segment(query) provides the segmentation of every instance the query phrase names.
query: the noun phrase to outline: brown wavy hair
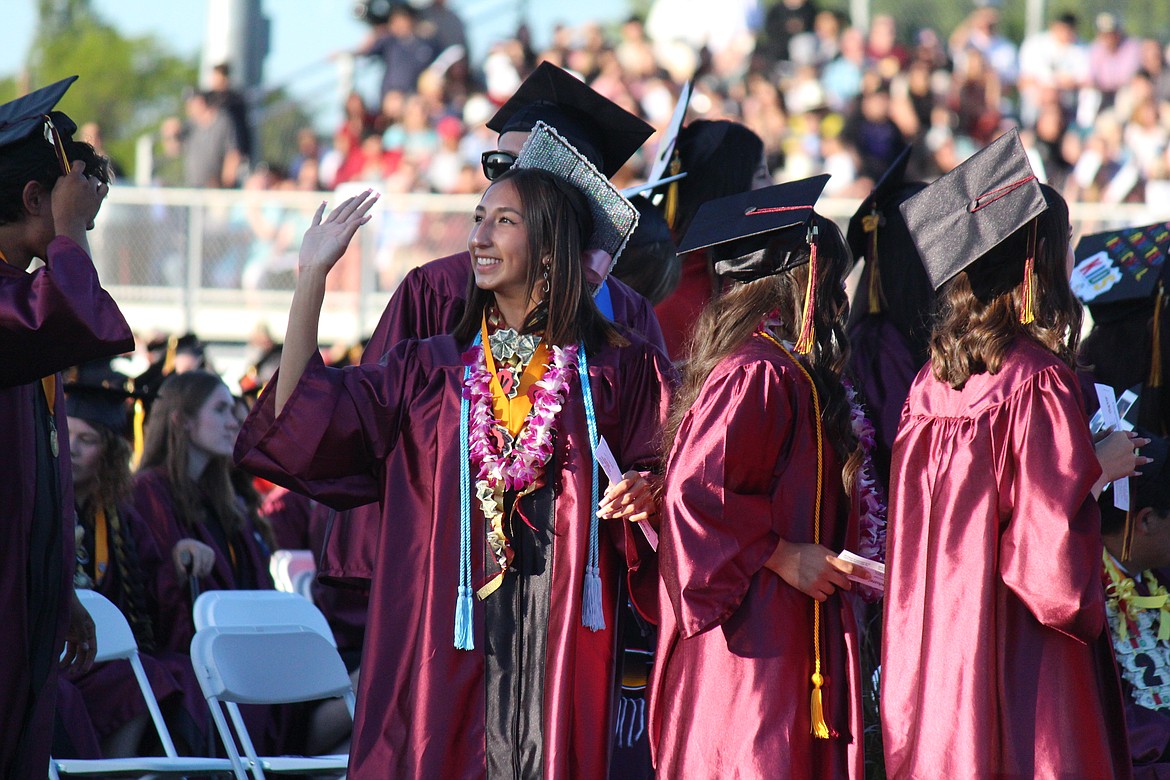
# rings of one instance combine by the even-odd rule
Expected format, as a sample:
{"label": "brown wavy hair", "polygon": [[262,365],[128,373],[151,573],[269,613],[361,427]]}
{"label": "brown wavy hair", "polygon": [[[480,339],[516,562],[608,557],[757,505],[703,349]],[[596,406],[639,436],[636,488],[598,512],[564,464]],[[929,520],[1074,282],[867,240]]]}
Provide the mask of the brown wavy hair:
{"label": "brown wavy hair", "polygon": [[[1048,209],[989,253],[945,284],[939,293],[930,346],[932,373],[940,381],[960,390],[973,375],[998,372],[1008,349],[1020,335],[1030,338],[1074,368],[1083,312],[1069,285],[1066,266],[1070,235],[1068,206],[1060,194],[1046,185],[1041,186]],[[1035,239],[1034,321],[1025,325],[1019,321],[1023,307],[1023,272],[1029,241]]]}
{"label": "brown wavy hair", "polygon": [[193,481],[187,474],[191,438],[184,423],[197,417],[201,408],[214,391],[224,384],[218,375],[204,370],[193,370],[169,377],[162,383],[157,400],[152,404],[146,426],[144,449],[139,469],[161,468],[168,479],[180,525],[189,532],[195,525],[205,523],[205,505],[214,512],[229,539],[243,531],[245,516],[242,504],[233,487],[231,473],[232,461],[230,456],[213,456],[198,481]]}
{"label": "brown wavy hair", "polygon": [[[787,271],[745,283],[733,284],[704,307],[696,323],[681,381],[672,401],[670,413],[664,432],[664,452],[669,455],[683,418],[697,399],[709,375],[719,363],[748,341],[770,313],[779,311],[780,337],[795,343],[803,314],[803,302],[809,271],[807,245],[794,255],[803,254],[805,262]],[[813,220],[819,231],[818,252],[818,277],[815,284],[814,345],[808,356],[799,359],[805,362],[821,399],[821,417],[828,440],[844,464],[843,477],[847,491],[852,488],[862,455],[850,422],[850,406],[842,380],[850,357],[845,325],[849,308],[843,280],[851,264],[851,255],[839,228],[832,220],[814,213]],[[788,251],[790,246],[774,241],[765,250],[770,253]]]}

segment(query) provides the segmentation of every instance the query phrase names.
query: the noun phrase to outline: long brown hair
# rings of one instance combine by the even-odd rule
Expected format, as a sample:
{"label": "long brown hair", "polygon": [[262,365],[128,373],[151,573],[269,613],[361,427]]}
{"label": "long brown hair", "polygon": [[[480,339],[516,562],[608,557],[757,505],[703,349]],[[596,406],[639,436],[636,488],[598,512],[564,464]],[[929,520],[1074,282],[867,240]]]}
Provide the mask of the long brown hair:
{"label": "long brown hair", "polygon": [[[960,390],[972,375],[998,372],[1009,347],[1021,336],[1029,337],[1073,368],[1084,314],[1069,285],[1066,266],[1069,241],[1069,213],[1063,197],[1049,186],[1040,185],[1050,208],[1009,237],[988,255],[954,277],[940,289],[930,344],[932,374],[940,381]],[[1034,319],[1028,325],[1020,322],[1024,304],[1023,266],[1031,241],[1035,241]]]}
{"label": "long brown hair", "polygon": [[[695,326],[681,383],[673,398],[669,417],[664,433],[664,450],[668,456],[684,416],[694,403],[713,369],[750,339],[770,313],[778,311],[782,338],[796,342],[803,314],[803,301],[810,265],[806,262],[790,270],[743,284],[734,284],[705,306]],[[844,326],[847,318],[848,302],[842,280],[850,264],[851,255],[839,228],[833,221],[814,213],[813,220],[818,229],[818,277],[815,281],[814,346],[806,359],[811,377],[822,400],[822,419],[828,439],[843,462],[843,479],[849,491],[861,462],[861,452],[851,426],[849,401],[842,381],[849,357],[849,347]],[[785,252],[789,247],[773,242],[766,252]],[[807,261],[808,246],[802,249]]]}
{"label": "long brown hair", "polygon": [[[550,345],[563,346],[583,340],[591,351],[605,343],[622,347],[626,342],[598,310],[584,275],[581,259],[586,237],[592,232],[593,220],[585,196],[577,189],[552,174],[542,170],[513,168],[492,183],[492,187],[510,181],[516,188],[521,204],[528,242],[527,299],[531,299],[538,285],[544,285],[542,260],[548,258],[549,289],[543,303],[547,310],[547,320],[544,324],[544,338]],[[494,301],[494,293],[476,286],[473,273],[469,282],[468,302],[463,315],[452,334],[462,343],[470,342],[479,330],[485,309]],[[531,318],[524,330],[532,329]]]}
{"label": "long brown hair", "polygon": [[218,375],[204,370],[193,370],[168,377],[160,388],[158,398],[151,407],[145,430],[145,443],[140,469],[161,468],[168,479],[180,524],[186,531],[205,521],[205,504],[219,520],[228,538],[241,531],[244,523],[244,513],[232,484],[230,471],[232,463],[230,456],[213,456],[197,482],[188,477],[188,455],[192,440],[185,423],[196,419],[204,404],[214,391],[225,385]]}

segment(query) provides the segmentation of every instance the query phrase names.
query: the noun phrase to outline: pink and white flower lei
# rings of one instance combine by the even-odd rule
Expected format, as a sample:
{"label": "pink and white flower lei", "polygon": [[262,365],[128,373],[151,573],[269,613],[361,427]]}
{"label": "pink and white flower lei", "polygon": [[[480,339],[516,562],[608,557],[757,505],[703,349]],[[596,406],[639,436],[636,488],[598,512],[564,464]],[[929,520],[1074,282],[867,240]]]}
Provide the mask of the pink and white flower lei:
{"label": "pink and white flower lei", "polygon": [[882,489],[875,476],[872,458],[872,451],[876,443],[876,433],[871,421],[867,418],[851,383],[847,379],[843,381],[850,407],[850,415],[852,431],[859,441],[863,454],[862,463],[857,475],[857,483],[860,507],[860,527],[859,556],[884,563],[886,543],[887,508]]}
{"label": "pink and white flower lei", "polygon": [[522,429],[508,452],[501,452],[495,433],[497,423],[492,408],[491,375],[487,370],[483,346],[477,345],[463,355],[464,362],[470,369],[464,391],[469,401],[469,454],[471,463],[477,467],[475,493],[490,528],[486,537],[502,572],[509,564],[509,541],[503,527],[504,495],[506,491],[523,491],[534,484],[551,457],[556,418],[563,406],[570,376],[576,371],[577,345],[563,347],[551,346],[551,362],[542,378],[533,384],[530,393],[533,404]]}

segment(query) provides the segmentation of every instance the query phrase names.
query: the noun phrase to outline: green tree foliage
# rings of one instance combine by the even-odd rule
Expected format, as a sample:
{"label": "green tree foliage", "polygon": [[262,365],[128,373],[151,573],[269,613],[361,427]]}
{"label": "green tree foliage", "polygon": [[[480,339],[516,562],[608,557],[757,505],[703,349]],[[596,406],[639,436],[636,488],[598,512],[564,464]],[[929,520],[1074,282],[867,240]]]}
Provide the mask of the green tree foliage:
{"label": "green tree foliage", "polygon": [[[172,52],[167,45],[153,36],[127,37],[92,12],[86,0],[42,1],[37,37],[30,53],[26,76],[19,86],[32,89],[75,74],[81,77],[59,106],[80,124],[94,120],[102,128],[107,150],[129,177],[133,175],[135,140],[144,133],[155,133],[163,117],[182,112],[182,95],[196,84],[196,56],[182,57]],[[0,101],[12,100],[17,94],[17,78],[0,80]]]}

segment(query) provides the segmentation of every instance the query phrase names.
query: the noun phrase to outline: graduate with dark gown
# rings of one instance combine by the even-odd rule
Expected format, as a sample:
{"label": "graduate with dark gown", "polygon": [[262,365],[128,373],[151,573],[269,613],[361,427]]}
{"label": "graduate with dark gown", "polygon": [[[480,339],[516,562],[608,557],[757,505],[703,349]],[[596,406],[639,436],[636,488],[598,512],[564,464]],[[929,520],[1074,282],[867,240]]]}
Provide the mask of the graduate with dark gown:
{"label": "graduate with dark gown", "polygon": [[1038,183],[1014,129],[900,206],[939,299],[929,364],[920,372],[910,392],[893,452],[882,659],[881,698],[885,763],[889,777],[1126,777],[1130,776],[1121,694],[1104,625],[1100,517],[1094,498],[1109,481],[1133,472],[1140,460],[1128,435],[1117,431],[1095,448],[1072,367],[1082,312],[1067,283],[1071,262],[1068,208],[1058,193]]}
{"label": "graduate with dark gown", "polygon": [[[95,651],[92,622],[73,594],[74,514],[65,406],[58,372],[78,363],[133,350],[133,335],[113,299],[101,288],[85,239],[108,189],[100,159],[88,145],[70,140],[76,124],[54,107],[76,76],[0,106],[0,450],[5,453],[0,498],[5,514],[0,571],[0,610],[8,636],[0,663],[0,712],[4,713],[0,737],[0,777],[43,777],[47,771],[58,681],[58,659],[65,651],[65,667],[89,668]],[[34,257],[46,262],[44,267],[28,271]]]}
{"label": "graduate with dark gown", "polygon": [[1126,723],[1135,779],[1152,780],[1170,777],[1170,609],[1170,494],[1170,441],[1155,436],[1140,452],[1153,461],[1141,467],[1141,476],[1130,479],[1130,512],[1117,508],[1113,490],[1104,492],[1098,500],[1105,543],[1103,563],[1108,625],[1125,696]]}
{"label": "graduate with dark gown", "polygon": [[651,743],[660,777],[863,778],[860,666],[854,601],[846,593],[851,566],[835,557],[843,549],[865,556],[856,491],[864,450],[851,425],[852,409],[842,375],[848,354],[843,329],[848,305],[843,284],[850,253],[837,225],[812,209],[829,176],[820,176],[709,202],[698,213],[680,250],[705,249],[726,289],[702,312],[667,430],[668,456],[663,503],[659,645],[651,692]]}
{"label": "graduate with dark gown", "polygon": [[[652,467],[670,384],[670,365],[658,349],[601,317],[586,284],[579,254],[596,245],[617,256],[637,213],[588,162],[545,126],[537,126],[514,168],[489,187],[477,211],[468,248],[476,253],[476,290],[455,334],[400,342],[377,363],[330,370],[320,360],[314,332],[328,271],[346,247],[373,201],[366,194],[342,203],[323,223],[320,210],[301,247],[301,267],[279,373],[249,417],[237,447],[237,461],[253,472],[340,509],[377,500],[384,506],[372,583],[370,612],[349,768],[352,778],[607,777],[619,618],[629,593],[652,615],[657,573],[651,548],[630,520],[654,512],[650,485],[636,470]],[[604,490],[591,455],[594,425],[626,472],[623,481]],[[535,379],[543,390],[530,395],[522,389]],[[559,169],[575,187],[539,167]]]}
{"label": "graduate with dark gown", "polygon": [[855,262],[865,261],[850,311],[848,329],[851,350],[850,372],[873,420],[877,445],[874,454],[876,470],[883,486],[888,485],[890,455],[904,403],[915,376],[929,358],[929,327],[934,294],[899,210],[899,205],[927,185],[903,179],[912,149],[907,146],[850,218],[846,235]]}

